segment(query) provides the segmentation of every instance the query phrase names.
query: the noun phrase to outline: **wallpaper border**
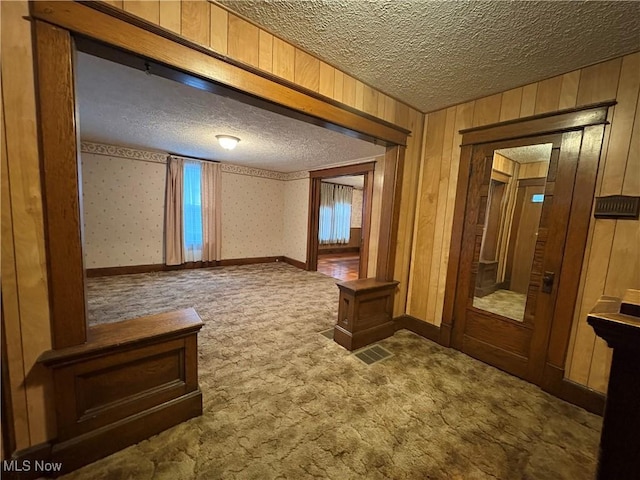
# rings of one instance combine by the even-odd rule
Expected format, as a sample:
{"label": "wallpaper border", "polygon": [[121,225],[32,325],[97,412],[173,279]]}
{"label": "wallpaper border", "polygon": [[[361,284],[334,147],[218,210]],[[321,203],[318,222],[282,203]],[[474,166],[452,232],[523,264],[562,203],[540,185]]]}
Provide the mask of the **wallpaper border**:
{"label": "wallpaper border", "polygon": [[[167,158],[170,154],[166,153],[150,151],[118,146],[85,141],[81,141],[81,152],[109,156],[116,156],[122,158],[160,163],[166,163]],[[222,172],[270,179],[282,181],[288,181],[309,178],[309,171],[302,171],[287,173],[267,170],[226,163],[221,163],[221,168]],[[178,158],[185,158],[193,161],[193,158],[183,157],[176,155],[171,155]]]}

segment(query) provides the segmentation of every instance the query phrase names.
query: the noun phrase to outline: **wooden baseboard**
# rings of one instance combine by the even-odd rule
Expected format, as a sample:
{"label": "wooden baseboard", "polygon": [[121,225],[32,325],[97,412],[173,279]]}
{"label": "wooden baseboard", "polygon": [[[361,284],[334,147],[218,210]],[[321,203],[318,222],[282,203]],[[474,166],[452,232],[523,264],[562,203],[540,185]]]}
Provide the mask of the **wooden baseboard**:
{"label": "wooden baseboard", "polygon": [[0,464],[0,478],[7,480],[30,480],[40,478],[45,476],[49,476],[54,472],[48,471],[56,468],[51,463],[52,444],[48,443],[42,443],[13,453],[10,458]]}
{"label": "wooden baseboard", "polygon": [[217,262],[217,266],[229,266],[246,265],[266,263],[272,263],[276,262],[283,261],[283,256],[269,256],[267,257],[251,257],[247,258],[227,259],[221,260]]}
{"label": "wooden baseboard", "polygon": [[179,265],[154,264],[110,267],[96,268],[86,269],[86,274],[88,278],[108,276],[134,274],[167,271],[203,268],[209,268],[219,266],[225,266],[244,265],[264,263],[271,263],[279,261],[284,261],[285,257],[279,256],[271,256],[267,257],[255,257],[231,259],[225,259],[217,261],[207,262],[189,262]]}
{"label": "wooden baseboard", "polygon": [[62,473],[67,473],[150,437],[180,423],[202,414],[202,391],[197,390],[153,408],[142,412],[105,427],[54,445],[51,454],[51,461],[62,463]]}
{"label": "wooden baseboard", "polygon": [[406,329],[423,337],[438,343],[440,339],[440,327],[418,319],[407,314],[394,318],[394,322],[396,326],[396,331],[402,329]]}
{"label": "wooden baseboard", "polygon": [[307,266],[306,262],[299,261],[291,258],[289,257],[284,256],[282,258],[284,262],[291,265],[303,270],[307,270]]}
{"label": "wooden baseboard", "polygon": [[567,379],[564,376],[564,369],[558,367],[547,363],[545,367],[542,389],[568,402],[579,406],[592,413],[602,416],[604,412],[606,396],[601,393]]}

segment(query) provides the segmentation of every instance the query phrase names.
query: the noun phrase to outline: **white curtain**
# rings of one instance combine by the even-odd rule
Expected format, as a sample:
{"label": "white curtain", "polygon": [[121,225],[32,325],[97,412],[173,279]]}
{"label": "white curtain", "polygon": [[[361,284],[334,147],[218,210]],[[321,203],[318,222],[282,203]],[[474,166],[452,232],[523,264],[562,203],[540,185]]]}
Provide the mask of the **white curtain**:
{"label": "white curtain", "polygon": [[319,240],[320,244],[345,244],[349,242],[351,221],[351,206],[353,191],[353,187],[322,182],[321,187],[319,221]]}
{"label": "white curtain", "polygon": [[184,168],[183,214],[184,240],[184,262],[190,262],[201,261],[203,244],[202,215],[201,176],[201,162],[193,161],[184,161]]}
{"label": "white curtain", "polygon": [[211,162],[203,162],[201,166],[202,170],[201,182],[202,196],[202,261],[213,261],[220,260],[221,256],[221,177],[220,164]]}

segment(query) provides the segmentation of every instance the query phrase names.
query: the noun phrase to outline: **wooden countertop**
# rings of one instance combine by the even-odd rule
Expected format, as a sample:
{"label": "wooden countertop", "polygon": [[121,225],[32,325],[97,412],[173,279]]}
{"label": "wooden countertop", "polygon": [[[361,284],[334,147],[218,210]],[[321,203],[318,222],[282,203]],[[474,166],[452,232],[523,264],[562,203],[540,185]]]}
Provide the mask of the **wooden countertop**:
{"label": "wooden countertop", "polygon": [[97,356],[130,346],[153,342],[164,338],[179,337],[198,331],[202,328],[203,322],[193,308],[168,312],[112,323],[107,323],[88,327],[87,342],[83,344],[45,352],[39,357],[38,361],[46,365],[55,366],[59,364],[71,362],[79,358]]}

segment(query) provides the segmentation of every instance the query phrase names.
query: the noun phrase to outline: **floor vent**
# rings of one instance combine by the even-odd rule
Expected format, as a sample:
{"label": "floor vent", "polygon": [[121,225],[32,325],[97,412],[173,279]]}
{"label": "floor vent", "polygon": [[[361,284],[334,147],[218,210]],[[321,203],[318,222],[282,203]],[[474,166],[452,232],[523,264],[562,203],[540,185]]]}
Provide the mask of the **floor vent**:
{"label": "floor vent", "polygon": [[329,329],[321,332],[318,332],[323,336],[331,340],[333,340],[334,327]]}
{"label": "floor vent", "polygon": [[356,357],[368,365],[374,364],[392,356],[393,354],[379,345],[375,344],[365,348],[353,354],[356,356]]}

